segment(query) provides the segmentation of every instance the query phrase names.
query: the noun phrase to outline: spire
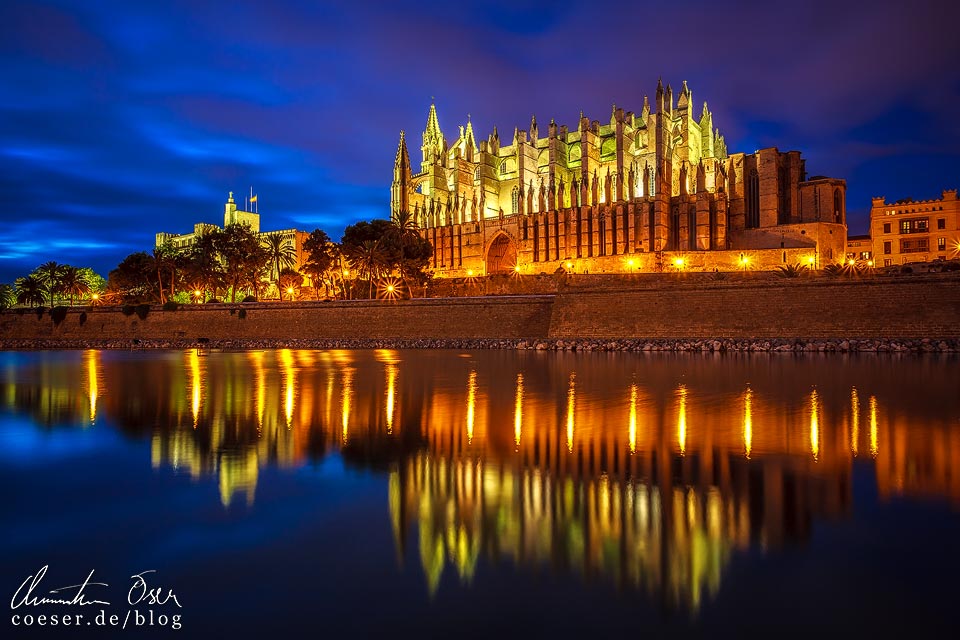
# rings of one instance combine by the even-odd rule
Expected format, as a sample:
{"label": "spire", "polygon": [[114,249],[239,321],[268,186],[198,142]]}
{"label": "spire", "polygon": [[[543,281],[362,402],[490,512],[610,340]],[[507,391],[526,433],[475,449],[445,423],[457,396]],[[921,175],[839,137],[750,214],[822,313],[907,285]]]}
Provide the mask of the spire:
{"label": "spire", "polygon": [[677,105],[678,109],[684,109],[688,107],[690,102],[691,94],[689,89],[687,85],[687,81],[684,79],[682,86],[679,97]]}
{"label": "spire", "polygon": [[429,135],[433,136],[442,137],[442,133],[440,127],[434,102],[432,100],[428,115],[425,132],[425,135]]}
{"label": "spire", "polygon": [[409,166],[409,160],[406,142],[405,141],[405,132],[401,129],[398,147],[395,160],[395,166]]}

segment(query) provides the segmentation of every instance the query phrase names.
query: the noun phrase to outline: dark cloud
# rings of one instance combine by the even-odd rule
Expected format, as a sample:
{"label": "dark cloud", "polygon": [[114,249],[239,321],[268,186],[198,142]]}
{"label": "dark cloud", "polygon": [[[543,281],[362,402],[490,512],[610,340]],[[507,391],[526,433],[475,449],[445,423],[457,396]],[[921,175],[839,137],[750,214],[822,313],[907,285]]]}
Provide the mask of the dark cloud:
{"label": "dark cloud", "polygon": [[574,2],[271,2],[52,2],[4,2],[0,12],[0,198],[5,224],[0,240],[0,281],[7,281],[48,259],[88,264],[105,273],[131,251],[151,248],[156,231],[188,232],[197,221],[219,222],[227,191],[257,190],[265,228],[326,228],[335,238],[353,220],[386,215],[392,164],[400,128],[416,143],[433,95],[448,135],[469,116],[482,137],[496,124],[502,135],[528,125],[530,116],[572,124],[580,110],[605,120],[613,103],[637,111],[661,75],[676,88],[687,79],[697,103],[707,100],[731,149],[748,151],[767,146],[802,150],[811,173],[847,178],[853,232],[864,230],[871,196],[932,198],[960,184],[960,122],[955,115],[960,91],[960,41],[955,36],[960,7],[943,2],[801,3],[684,1],[672,3]]}

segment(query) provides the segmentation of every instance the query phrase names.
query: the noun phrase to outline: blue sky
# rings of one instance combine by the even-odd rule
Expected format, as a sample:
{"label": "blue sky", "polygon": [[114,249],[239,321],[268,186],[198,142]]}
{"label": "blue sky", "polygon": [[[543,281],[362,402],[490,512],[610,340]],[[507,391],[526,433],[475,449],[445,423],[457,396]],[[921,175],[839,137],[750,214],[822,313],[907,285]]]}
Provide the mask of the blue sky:
{"label": "blue sky", "polygon": [[960,40],[956,36],[960,7],[944,2],[874,2],[869,10],[839,2],[588,2],[388,3],[370,2],[6,2],[0,8],[0,199],[4,224],[0,239],[0,282],[9,282],[47,259],[93,267],[104,275],[130,252],[151,249],[156,231],[188,232],[198,221],[221,222],[226,192],[258,192],[263,228],[323,228],[335,238],[353,221],[388,215],[390,178],[400,128],[407,131],[416,150],[432,95],[448,138],[469,115],[482,137],[496,124],[502,134],[528,125],[531,115],[573,125],[580,110],[598,120],[608,118],[612,103],[638,112],[645,94],[653,95],[659,75],[676,88],[687,79],[697,105],[706,99],[732,152],[770,146],[803,151],[809,173],[846,178],[852,234],[865,231],[871,196],[932,198],[960,185]]}

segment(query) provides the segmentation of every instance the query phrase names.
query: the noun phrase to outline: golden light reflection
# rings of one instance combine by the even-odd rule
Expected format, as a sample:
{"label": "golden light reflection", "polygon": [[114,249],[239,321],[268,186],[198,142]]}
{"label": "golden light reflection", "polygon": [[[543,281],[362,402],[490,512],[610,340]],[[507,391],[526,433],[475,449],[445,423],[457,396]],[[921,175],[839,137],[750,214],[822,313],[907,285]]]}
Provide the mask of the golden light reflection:
{"label": "golden light reflection", "polygon": [[869,424],[870,452],[872,457],[876,458],[878,451],[878,438],[877,415],[877,400],[875,396],[870,396],[869,403],[869,409],[870,413],[869,418]]}
{"label": "golden light reflection", "polygon": [[856,387],[852,387],[851,392],[851,450],[854,456],[858,456],[859,426],[859,399]]}
{"label": "golden light reflection", "polygon": [[475,370],[471,370],[468,378],[467,393],[467,417],[466,415],[468,444],[472,444],[474,435],[475,419],[476,385],[477,374]]}
{"label": "golden light reflection", "polygon": [[249,351],[247,356],[254,370],[255,400],[255,409],[257,420],[258,430],[262,429],[265,405],[266,391],[266,386],[265,373],[263,363],[264,353],[261,351]]}
{"label": "golden light reflection", "polygon": [[90,424],[94,424],[96,418],[97,402],[99,394],[99,375],[100,355],[99,351],[93,350],[87,350],[84,354],[84,359],[86,368],[89,406],[89,418]]}
{"label": "golden light reflection", "polygon": [[810,395],[810,447],[814,460],[818,460],[820,451],[819,416],[820,407],[819,398],[817,391],[813,390]]}
{"label": "golden light reflection", "polygon": [[575,388],[575,373],[571,373],[569,378],[567,410],[566,430],[568,451],[571,452],[573,451],[575,400],[576,393]]}
{"label": "golden light reflection", "polygon": [[188,364],[190,376],[190,384],[192,400],[191,405],[194,429],[197,427],[201,405],[202,380],[199,351],[195,349],[187,351],[188,357]]}
{"label": "golden light reflection", "polygon": [[386,419],[387,433],[391,435],[393,431],[395,400],[396,394],[396,383],[398,372],[397,364],[389,363],[386,366],[387,383],[386,396]]}
{"label": "golden light reflection", "polygon": [[629,428],[628,434],[629,444],[631,453],[635,453],[637,444],[637,396],[638,392],[636,383],[632,383],[630,390]]}
{"label": "golden light reflection", "polygon": [[353,391],[353,376],[355,371],[352,367],[348,367],[343,370],[343,384],[341,397],[342,413],[342,441],[345,445],[348,441],[350,416]]}
{"label": "golden light reflection", "polygon": [[686,403],[687,395],[687,389],[685,385],[681,384],[678,388],[677,392],[678,398],[678,411],[677,436],[680,454],[685,455],[686,449],[687,427]]}
{"label": "golden light reflection", "polygon": [[279,352],[281,366],[284,376],[284,410],[287,429],[291,428],[294,409],[295,385],[295,380],[296,372],[294,364],[293,355],[290,349],[281,349]]}
{"label": "golden light reflection", "polygon": [[524,394],[523,378],[523,374],[519,373],[517,376],[516,388],[515,405],[514,428],[515,443],[519,448],[522,430],[523,392]]}
{"label": "golden light reflection", "polygon": [[744,408],[743,435],[745,456],[748,460],[751,456],[752,448],[752,390],[749,386],[744,393]]}

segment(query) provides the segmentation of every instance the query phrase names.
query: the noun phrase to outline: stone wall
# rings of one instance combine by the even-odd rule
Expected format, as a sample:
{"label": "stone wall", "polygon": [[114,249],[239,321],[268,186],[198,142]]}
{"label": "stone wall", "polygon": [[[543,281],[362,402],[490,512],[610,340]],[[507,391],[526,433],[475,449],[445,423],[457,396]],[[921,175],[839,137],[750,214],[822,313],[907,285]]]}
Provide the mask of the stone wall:
{"label": "stone wall", "polygon": [[563,293],[557,295],[549,336],[557,338],[631,337],[660,338],[960,338],[960,280],[953,274],[912,279],[830,280],[736,283],[693,284],[673,289]]}
{"label": "stone wall", "polygon": [[576,287],[550,279],[540,284],[557,286],[554,295],[479,296],[472,298],[434,298],[392,302],[376,301],[192,305],[170,312],[154,306],[143,319],[114,308],[70,311],[58,326],[47,312],[41,317],[29,309],[0,313],[0,346],[22,346],[23,341],[95,343],[138,340],[193,342],[202,337],[212,340],[275,340],[428,339],[603,338],[678,339],[801,338],[844,339],[903,338],[960,339],[960,275],[953,273],[857,281],[825,279],[795,280],[757,278],[712,281],[705,273],[689,278],[632,279],[595,276],[594,289]]}

